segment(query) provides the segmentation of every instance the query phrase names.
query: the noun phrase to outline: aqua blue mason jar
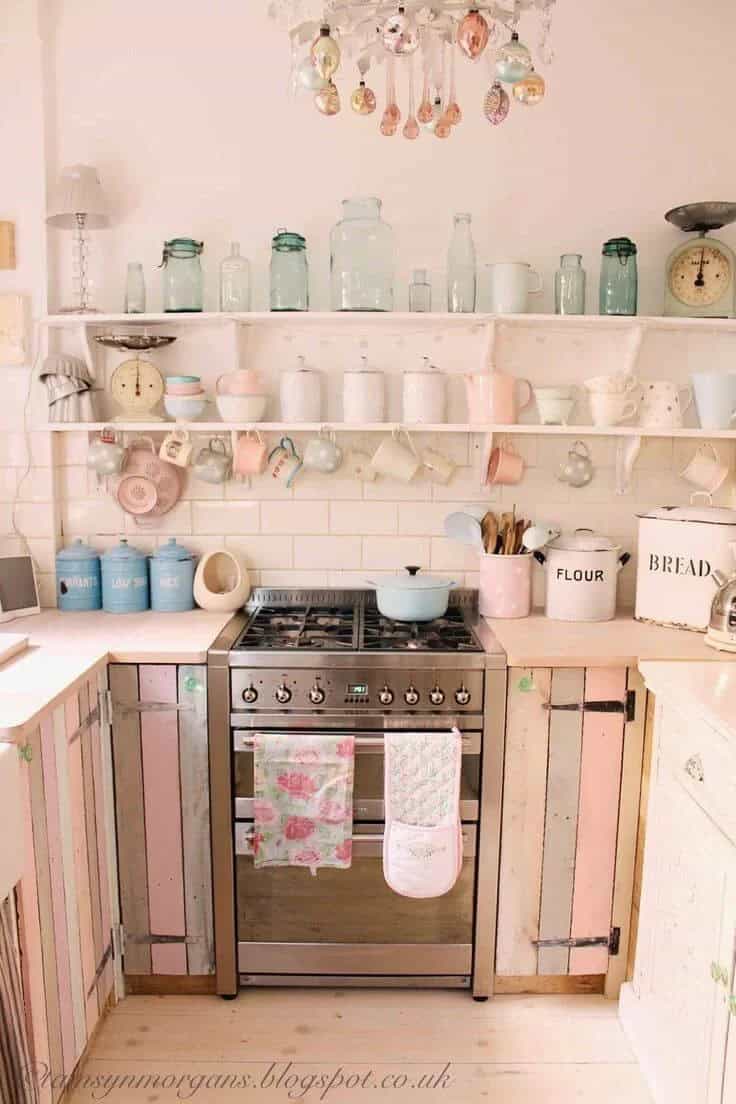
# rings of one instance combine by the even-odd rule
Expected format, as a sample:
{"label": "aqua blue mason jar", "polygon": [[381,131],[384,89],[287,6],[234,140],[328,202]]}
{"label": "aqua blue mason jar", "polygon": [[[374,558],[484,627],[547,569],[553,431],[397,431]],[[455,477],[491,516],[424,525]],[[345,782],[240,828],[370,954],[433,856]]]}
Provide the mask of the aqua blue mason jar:
{"label": "aqua blue mason jar", "polygon": [[145,553],[128,544],[127,540],[121,539],[119,544],[102,555],[101,561],[103,610],[119,614],[146,611],[149,607],[149,583],[148,558]]}
{"label": "aqua blue mason jar", "polygon": [[60,611],[94,611],[102,608],[100,555],[80,539],[76,539],[70,546],[59,551],[56,557],[56,572],[57,604]]}
{"label": "aqua blue mason jar", "polygon": [[601,315],[633,316],[637,314],[638,286],[637,257],[637,245],[626,237],[609,239],[603,244],[599,291],[599,307]]}
{"label": "aqua blue mason jar", "polygon": [[194,609],[193,589],[195,568],[195,556],[172,538],[150,558],[151,609],[161,612],[184,612]]}

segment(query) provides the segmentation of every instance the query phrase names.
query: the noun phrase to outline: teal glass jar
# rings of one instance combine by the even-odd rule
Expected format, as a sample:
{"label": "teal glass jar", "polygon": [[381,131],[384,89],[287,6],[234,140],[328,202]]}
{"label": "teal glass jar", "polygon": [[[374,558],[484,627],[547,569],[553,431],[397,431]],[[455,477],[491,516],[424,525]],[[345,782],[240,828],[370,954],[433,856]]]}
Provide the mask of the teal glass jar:
{"label": "teal glass jar", "polygon": [[637,245],[626,237],[609,239],[603,244],[599,291],[599,310],[601,315],[633,316],[637,314],[638,288],[637,255]]}
{"label": "teal glass jar", "polygon": [[270,270],[270,311],[309,311],[309,288],[306,240],[302,235],[279,228],[272,240],[272,252]]}
{"label": "teal glass jar", "polygon": [[204,281],[200,258],[205,243],[188,238],[177,238],[164,242],[162,261],[160,266],[163,270],[162,286],[163,312],[179,313],[203,311]]}

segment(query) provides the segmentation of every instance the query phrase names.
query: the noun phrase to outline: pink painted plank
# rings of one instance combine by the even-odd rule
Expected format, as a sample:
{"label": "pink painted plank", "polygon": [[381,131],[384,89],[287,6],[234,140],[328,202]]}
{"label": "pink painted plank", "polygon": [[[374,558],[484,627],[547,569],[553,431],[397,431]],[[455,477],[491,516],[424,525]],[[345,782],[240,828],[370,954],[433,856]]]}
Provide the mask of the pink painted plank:
{"label": "pink painted plank", "polygon": [[[105,806],[105,796],[100,724],[96,723],[92,727],[90,732],[93,766],[96,822],[97,828],[97,851],[103,943],[103,951],[108,945],[111,935],[112,924],[110,883],[107,848],[107,822],[106,817],[109,813]],[[105,1001],[112,988],[113,982],[113,971],[112,962],[108,962],[102,975],[99,991],[101,1001]],[[90,707],[94,707],[97,697],[97,680],[91,679],[88,684]]]}
{"label": "pink painted plank", "polygon": [[[186,935],[179,761],[178,718],[173,708],[171,712],[164,711],[141,714],[141,728],[150,920],[151,935]],[[177,699],[177,682],[176,667],[172,665],[152,665],[140,667],[140,701],[170,702],[175,706]],[[187,974],[186,945],[169,944],[158,945],[154,943],[151,950],[153,974]]]}
{"label": "pink painted plank", "polygon": [[[98,1021],[98,1006],[94,980],[96,968],[88,862],[81,741],[78,737],[74,742],[68,745],[69,787],[72,828],[75,879],[76,885],[82,970],[88,1038]],[[67,740],[71,737],[79,725],[79,697],[74,693],[65,701],[65,717]]]}
{"label": "pink painted plank", "polygon": [[[24,818],[25,872],[18,889],[22,978],[27,1014],[27,1028],[32,1047],[34,1065],[37,1070],[50,1067],[48,1028],[47,1023],[40,923],[36,883],[36,869],[33,839],[33,825],[29,770],[25,765],[23,771],[24,780],[23,791]],[[41,1104],[51,1104],[52,1094],[49,1078],[40,1078],[39,1093]]]}
{"label": "pink painted plank", "polygon": [[[583,725],[579,812],[571,932],[573,938],[608,935],[610,930],[618,821],[624,729],[624,720],[621,714],[585,713]],[[590,669],[586,671],[585,700],[623,700],[626,688],[626,669]],[[608,950],[604,947],[572,949],[570,956],[570,974],[604,974],[608,967]]]}
{"label": "pink painted plank", "polygon": [[53,718],[49,715],[41,724],[41,739],[50,872],[52,905],[56,958],[64,1071],[71,1071],[76,1063],[76,1054],[71,981],[69,939],[67,925],[66,901],[61,834],[57,769]]}

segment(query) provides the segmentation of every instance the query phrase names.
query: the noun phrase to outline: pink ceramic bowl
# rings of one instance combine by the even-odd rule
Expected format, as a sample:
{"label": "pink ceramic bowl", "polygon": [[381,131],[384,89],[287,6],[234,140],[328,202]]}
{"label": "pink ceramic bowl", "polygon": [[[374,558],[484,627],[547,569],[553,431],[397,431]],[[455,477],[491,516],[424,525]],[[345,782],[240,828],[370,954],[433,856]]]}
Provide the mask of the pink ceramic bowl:
{"label": "pink ceramic bowl", "polygon": [[168,394],[180,396],[193,396],[200,395],[203,391],[201,381],[184,383],[166,382],[166,390]]}

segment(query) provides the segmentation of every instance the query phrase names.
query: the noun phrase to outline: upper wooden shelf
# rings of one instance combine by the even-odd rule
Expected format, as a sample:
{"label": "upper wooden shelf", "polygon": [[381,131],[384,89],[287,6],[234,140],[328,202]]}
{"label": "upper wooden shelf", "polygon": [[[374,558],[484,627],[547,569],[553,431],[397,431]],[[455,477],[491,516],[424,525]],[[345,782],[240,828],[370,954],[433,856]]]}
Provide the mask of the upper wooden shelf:
{"label": "upper wooden shelf", "polygon": [[326,420],[318,423],[288,423],[284,422],[232,423],[217,421],[176,422],[168,420],[145,422],[110,422],[80,423],[50,423],[33,427],[38,430],[56,432],[95,432],[111,425],[122,432],[166,432],[175,425],[195,433],[224,433],[234,431],[242,432],[255,429],[265,433],[293,433],[316,432],[322,429],[348,433],[363,432],[389,432],[400,427],[412,433],[458,433],[538,436],[676,438],[703,438],[736,440],[736,430],[712,430],[695,427],[655,429],[646,427],[617,425],[613,426],[569,425],[444,423],[438,424],[414,424],[390,422],[353,424]]}
{"label": "upper wooden shelf", "polygon": [[736,319],[715,318],[711,319],[646,316],[619,317],[594,315],[564,316],[549,314],[497,315],[483,313],[462,314],[441,312],[423,313],[395,312],[315,312],[270,312],[226,313],[222,312],[129,314],[117,313],[48,315],[40,320],[44,326],[59,328],[108,328],[112,326],[148,327],[157,326],[209,326],[235,323],[245,326],[293,327],[365,327],[389,329],[393,327],[425,329],[437,327],[468,328],[494,323],[519,327],[542,327],[558,329],[591,329],[683,331],[716,331],[736,333]]}

